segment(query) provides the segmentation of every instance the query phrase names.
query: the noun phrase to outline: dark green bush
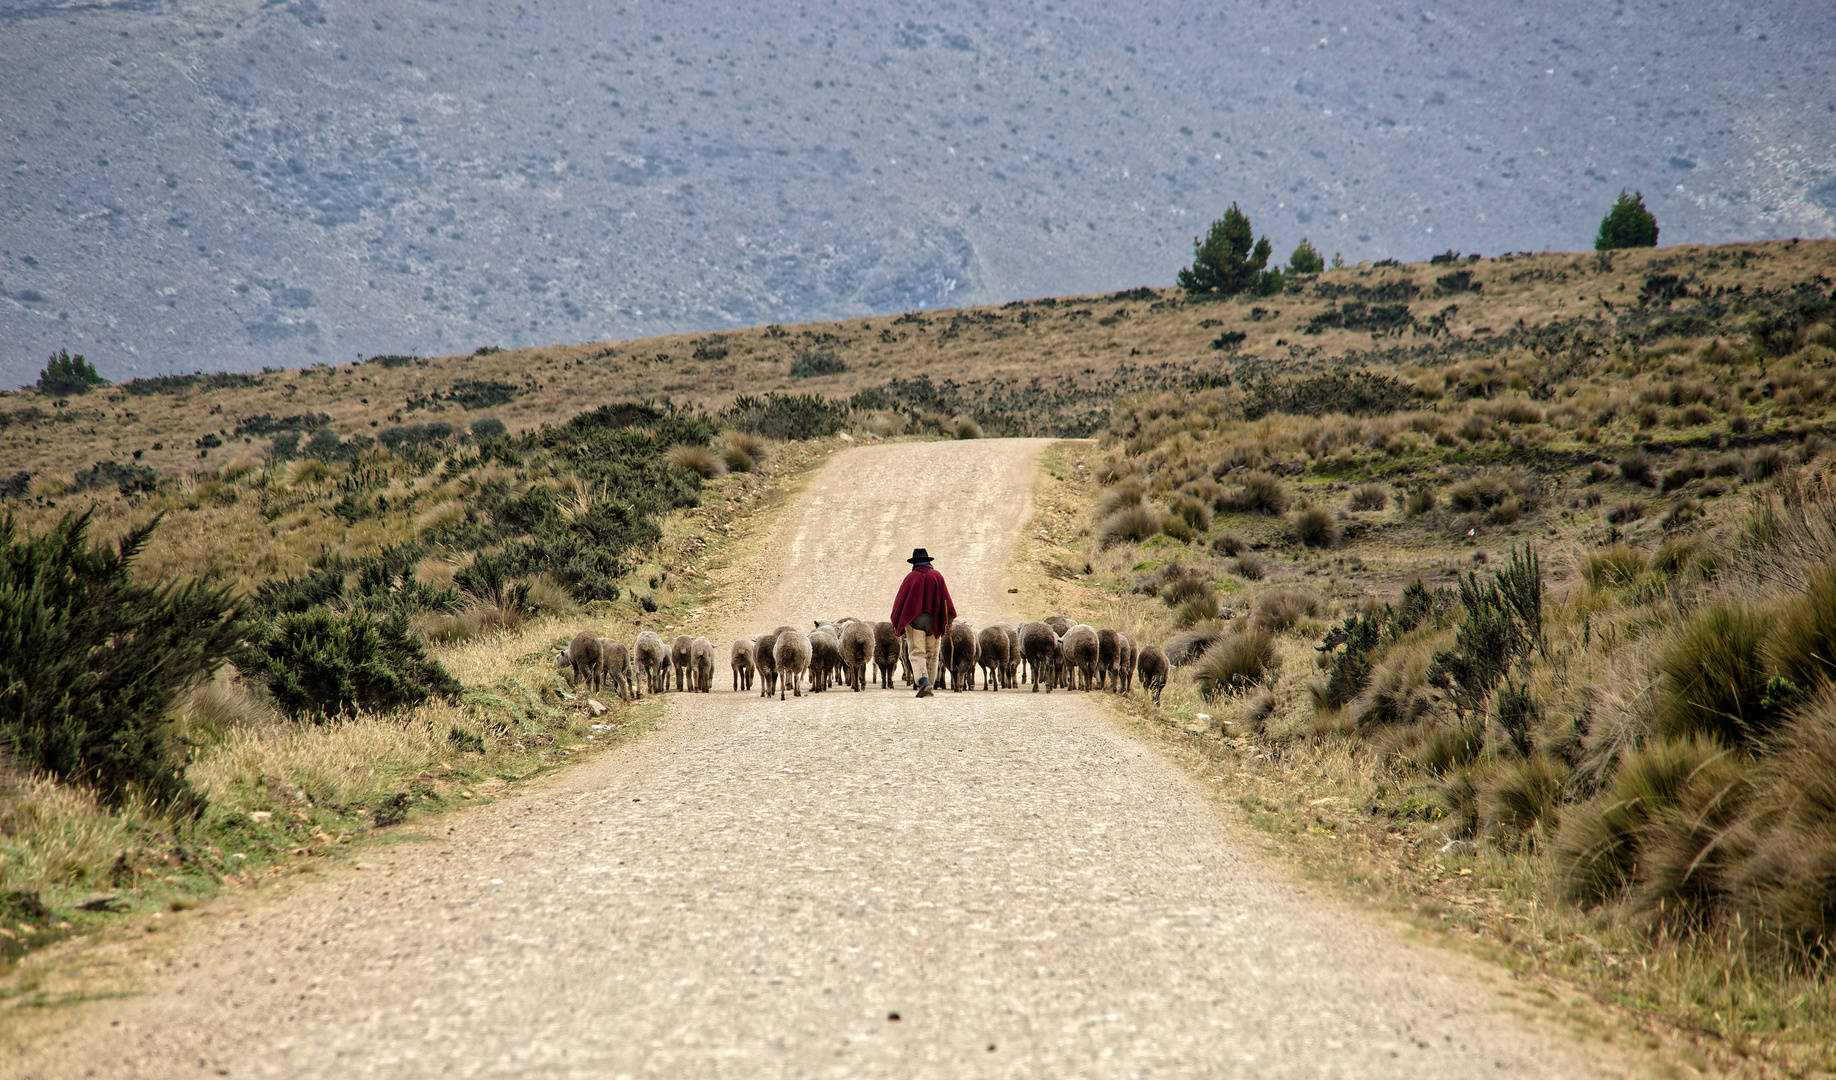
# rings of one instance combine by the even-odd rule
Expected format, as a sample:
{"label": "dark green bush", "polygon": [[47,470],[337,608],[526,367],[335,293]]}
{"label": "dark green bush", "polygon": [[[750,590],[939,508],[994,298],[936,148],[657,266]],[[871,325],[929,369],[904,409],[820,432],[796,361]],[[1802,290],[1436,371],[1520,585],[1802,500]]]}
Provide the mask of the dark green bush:
{"label": "dark green bush", "polygon": [[1543,586],[1538,556],[1529,548],[1512,552],[1510,564],[1497,572],[1492,582],[1481,585],[1472,571],[1459,586],[1459,599],[1465,614],[1452,648],[1436,654],[1428,675],[1430,683],[1448,689],[1457,705],[1466,712],[1479,708],[1516,659],[1543,642]]}
{"label": "dark green bush", "polygon": [[793,378],[809,378],[844,373],[848,370],[846,363],[830,349],[805,349],[794,357],[790,366],[789,373]]}
{"label": "dark green bush", "polygon": [[107,381],[83,355],[72,357],[66,349],[52,355],[47,365],[41,372],[35,387],[41,393],[56,396],[67,396],[85,393],[97,386],[106,385]]}
{"label": "dark green bush", "polygon": [[1252,420],[1274,413],[1302,416],[1315,416],[1327,413],[1344,413],[1352,415],[1386,415],[1407,407],[1412,401],[1413,389],[1411,385],[1395,377],[1360,370],[1349,372],[1334,372],[1292,381],[1278,381],[1266,374],[1244,381],[1243,419]]}
{"label": "dark green bush", "polygon": [[1623,188],[1615,203],[1600,224],[1594,247],[1598,251],[1642,247],[1656,247],[1659,231],[1655,217],[1643,204],[1641,191],[1629,196]]}
{"label": "dark green bush", "polygon": [[508,429],[502,420],[495,417],[481,417],[474,420],[469,427],[474,440],[481,443],[490,440],[508,437]]}
{"label": "dark green bush", "polygon": [[436,695],[450,699],[458,695],[461,685],[437,662],[427,657],[422,642],[412,631],[404,614],[379,617],[363,610],[340,613],[318,606],[309,611],[283,616],[272,625],[259,644],[257,662],[277,703],[293,717],[323,721],[359,710],[380,711],[419,705]]}
{"label": "dark green bush", "polygon": [[134,463],[108,461],[95,463],[90,469],[76,472],[73,478],[75,490],[82,491],[112,487],[125,497],[156,492],[159,482],[159,476],[151,467]]}
{"label": "dark green bush", "polygon": [[770,393],[761,398],[748,395],[737,397],[731,406],[720,414],[721,418],[742,431],[780,440],[799,440],[831,436],[841,431],[847,423],[848,405],[815,394],[793,395]]}
{"label": "dark green bush", "polygon": [[114,804],[134,794],[162,804],[194,809],[201,805],[160,731],[178,695],[236,655],[245,628],[228,590],[197,582],[148,586],[133,582],[129,566],[151,537],[158,520],[128,532],[113,549],[88,544],[89,514],[68,515],[44,535],[21,538],[11,514],[0,522],[0,734],[7,756],[66,782],[88,785]]}

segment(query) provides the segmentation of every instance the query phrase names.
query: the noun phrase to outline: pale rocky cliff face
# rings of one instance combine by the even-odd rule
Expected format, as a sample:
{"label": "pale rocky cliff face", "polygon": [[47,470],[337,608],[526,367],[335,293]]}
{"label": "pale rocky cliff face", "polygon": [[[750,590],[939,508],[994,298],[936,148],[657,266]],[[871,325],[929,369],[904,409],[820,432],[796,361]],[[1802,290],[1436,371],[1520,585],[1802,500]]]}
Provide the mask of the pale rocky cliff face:
{"label": "pale rocky cliff face", "polygon": [[840,316],[1170,282],[1197,233],[1236,199],[1284,256],[1303,235],[1349,259],[1584,247],[1621,186],[1643,190],[1669,242],[1831,235],[1836,201],[1836,53],[1836,7],[1783,1],[1735,6],[1677,2],[1409,5],[1052,2],[1031,4],[708,3],[269,2],[69,4],[0,0],[0,334],[1,385],[27,383],[55,347],[88,354],[109,377],[300,364]]}

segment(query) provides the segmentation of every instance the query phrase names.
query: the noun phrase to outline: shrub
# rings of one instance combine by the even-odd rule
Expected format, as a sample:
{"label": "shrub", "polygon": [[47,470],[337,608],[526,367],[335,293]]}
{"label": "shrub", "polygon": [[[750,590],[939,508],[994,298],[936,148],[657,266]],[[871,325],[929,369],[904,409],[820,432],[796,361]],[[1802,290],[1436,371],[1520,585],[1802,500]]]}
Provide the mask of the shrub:
{"label": "shrub", "polygon": [[762,398],[746,395],[739,396],[720,416],[740,431],[780,440],[801,440],[831,436],[842,430],[848,419],[848,408],[844,403],[831,401],[816,394],[794,395],[771,393]]}
{"label": "shrub", "polygon": [[1510,564],[1497,572],[1492,582],[1481,586],[1473,572],[1460,584],[1459,598],[1465,613],[1452,648],[1436,653],[1428,677],[1430,683],[1448,689],[1459,707],[1467,710],[1478,709],[1515,659],[1543,643],[1542,618],[1543,587],[1538,556],[1527,546],[1521,552],[1513,551]]}
{"label": "shrub", "polygon": [[1234,201],[1223,218],[1212,223],[1205,238],[1194,238],[1194,257],[1191,266],[1180,270],[1177,276],[1178,285],[1189,295],[1233,295],[1252,288],[1267,265],[1273,248],[1266,237],[1253,243],[1253,231],[1249,220]]}
{"label": "shrub", "polygon": [[1332,372],[1285,382],[1266,374],[1244,380],[1241,410],[1244,420],[1255,420],[1272,413],[1302,416],[1315,416],[1328,413],[1345,413],[1351,415],[1386,415],[1409,406],[1415,393],[1413,386],[1393,376],[1358,370],[1349,372]]}
{"label": "shrub", "polygon": [[1350,508],[1354,511],[1381,511],[1388,503],[1388,493],[1381,485],[1373,483],[1363,485],[1354,490],[1350,498]]}
{"label": "shrub", "polygon": [[7,757],[65,782],[93,787],[111,805],[133,797],[188,809],[201,807],[161,732],[170,711],[184,690],[209,676],[239,652],[245,626],[228,590],[195,582],[147,586],[132,580],[131,564],[150,540],[158,521],[129,530],[113,548],[89,543],[90,514],[66,515],[43,535],[22,538],[11,514],[0,520],[0,681],[0,735]]}
{"label": "shrub", "polygon": [[1743,607],[1713,605],[1698,612],[1676,631],[1659,653],[1655,666],[1659,679],[1653,703],[1653,730],[1660,736],[1683,739],[1707,736],[1729,747],[1751,746],[1770,731],[1776,718],[1767,698],[1769,669],[1764,656],[1770,622],[1765,614]]}
{"label": "shrub", "polygon": [[1411,492],[1407,498],[1405,505],[1406,512],[1412,516],[1418,516],[1432,510],[1436,504],[1436,495],[1433,489],[1428,487],[1421,487]]}
{"label": "shrub", "polygon": [[41,372],[35,387],[41,393],[53,396],[66,396],[82,394],[97,386],[107,385],[107,381],[83,355],[73,357],[64,349],[51,356],[47,365]]}
{"label": "shrub", "polygon": [[1273,635],[1264,630],[1252,628],[1235,632],[1214,644],[1192,665],[1192,676],[1203,699],[1210,701],[1224,694],[1258,685],[1279,668],[1279,660]]}
{"label": "shrub", "polygon": [[1476,782],[1481,827],[1487,834],[1506,840],[1531,839],[1539,827],[1554,824],[1567,771],[1539,753],[1502,761]]}
{"label": "shrub", "polygon": [[1643,204],[1642,193],[1635,193],[1629,197],[1623,188],[1617,200],[1600,224],[1595,243],[1596,251],[1657,246],[1659,230],[1655,217]]}
{"label": "shrub", "polygon": [[1105,519],[1098,529],[1099,538],[1103,547],[1107,548],[1123,542],[1141,542],[1161,532],[1161,517],[1144,505],[1138,504],[1132,507],[1119,510]]}
{"label": "shrub", "polygon": [[1275,589],[1263,593],[1255,602],[1254,617],[1256,626],[1271,633],[1279,634],[1291,628],[1303,617],[1319,617],[1324,609],[1323,601],[1312,593],[1289,589]]}
{"label": "shrub", "polygon": [[830,349],[806,349],[793,358],[789,371],[790,376],[794,378],[809,378],[844,373],[848,370],[846,363]]}
{"label": "shrub", "polygon": [[1284,513],[1289,505],[1289,495],[1285,485],[1277,478],[1265,472],[1251,472],[1242,476],[1239,489],[1224,495],[1222,508],[1228,511],[1277,515]]}
{"label": "shrub", "polygon": [[672,447],[668,452],[667,457],[671,464],[696,474],[705,480],[724,474],[726,470],[725,461],[711,449],[707,447],[685,444]]}
{"label": "shrub", "polygon": [[1297,511],[1292,522],[1296,536],[1302,544],[1311,547],[1329,547],[1336,543],[1338,536],[1337,525],[1331,513],[1323,507],[1315,505]]}
{"label": "shrub", "polygon": [[1288,259],[1288,273],[1306,275],[1322,273],[1326,267],[1325,260],[1318,250],[1307,238],[1303,237]]}
{"label": "shrub", "polygon": [[379,618],[362,609],[342,614],[320,607],[279,618],[260,642],[258,663],[278,704],[292,716],[323,720],[359,710],[378,711],[418,705],[437,695],[451,699],[459,693],[461,686],[437,661],[430,660],[402,614]]}
{"label": "shrub", "polygon": [[481,417],[471,422],[470,429],[473,439],[478,442],[484,442],[489,440],[508,437],[508,429],[502,420],[494,417]]}

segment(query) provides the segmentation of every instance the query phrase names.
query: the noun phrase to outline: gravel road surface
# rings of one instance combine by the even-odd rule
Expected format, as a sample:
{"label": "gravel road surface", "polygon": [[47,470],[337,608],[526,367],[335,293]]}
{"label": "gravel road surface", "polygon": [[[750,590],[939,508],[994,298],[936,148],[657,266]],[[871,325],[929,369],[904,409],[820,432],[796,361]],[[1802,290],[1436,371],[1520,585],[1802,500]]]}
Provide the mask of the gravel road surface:
{"label": "gravel road surface", "polygon": [[[143,996],[86,1005],[80,1023],[6,1065],[21,1076],[542,1077],[1557,1077],[1619,1072],[1504,995],[1510,980],[1450,951],[1408,942],[1396,925],[1318,896],[1257,853],[1253,835],[1185,773],[1125,733],[1084,695],[968,692],[915,701],[908,692],[840,689],[781,702],[746,694],[672,695],[661,729],[499,802],[440,821],[444,840],[402,846],[278,897],[223,900],[213,918],[187,920]],[[913,545],[935,552],[964,616],[979,625],[1013,616],[1006,589],[1042,441],[993,440],[854,449],[837,455],[764,544],[753,612],[723,628],[722,651],[732,636],[844,613],[884,619]]]}

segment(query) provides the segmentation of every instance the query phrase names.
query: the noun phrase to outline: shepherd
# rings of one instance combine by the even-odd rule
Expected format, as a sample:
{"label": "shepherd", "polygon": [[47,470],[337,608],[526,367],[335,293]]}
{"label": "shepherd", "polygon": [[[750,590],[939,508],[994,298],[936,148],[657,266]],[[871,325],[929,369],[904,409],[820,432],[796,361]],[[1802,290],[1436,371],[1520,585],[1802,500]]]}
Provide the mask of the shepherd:
{"label": "shepherd", "polygon": [[918,671],[917,697],[931,697],[937,674],[939,641],[948,633],[956,614],[944,577],[932,564],[933,560],[924,548],[916,548],[908,562],[914,567],[905,577],[896,596],[891,619],[895,632],[906,639],[913,668]]}

